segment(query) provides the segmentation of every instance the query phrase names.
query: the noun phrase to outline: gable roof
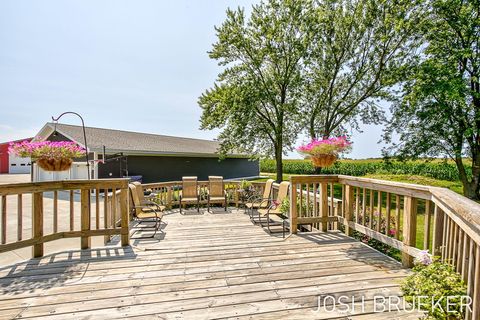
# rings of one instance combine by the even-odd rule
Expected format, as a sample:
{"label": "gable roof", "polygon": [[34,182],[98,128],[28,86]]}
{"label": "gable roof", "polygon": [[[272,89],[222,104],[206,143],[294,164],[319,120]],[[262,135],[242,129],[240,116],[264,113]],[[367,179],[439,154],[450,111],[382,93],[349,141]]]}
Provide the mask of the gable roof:
{"label": "gable roof", "polygon": [[[128,154],[189,155],[194,156],[218,156],[219,142],[215,141],[190,138],[126,131],[110,129],[90,127],[86,127],[87,142],[89,151],[102,153],[104,145],[108,154],[121,152]],[[57,123],[56,128],[57,132],[84,147],[84,142],[83,131],[81,126],[63,124]],[[36,140],[46,140],[55,130],[55,123],[47,123],[37,135]]]}

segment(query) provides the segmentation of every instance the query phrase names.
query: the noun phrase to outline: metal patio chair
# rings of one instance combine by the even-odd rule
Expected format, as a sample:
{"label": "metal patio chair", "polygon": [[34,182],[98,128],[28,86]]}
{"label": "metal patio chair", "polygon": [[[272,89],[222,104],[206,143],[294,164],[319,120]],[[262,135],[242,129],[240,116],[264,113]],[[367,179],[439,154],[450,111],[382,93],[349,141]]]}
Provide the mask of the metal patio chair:
{"label": "metal patio chair", "polygon": [[257,210],[261,208],[268,208],[270,205],[270,201],[272,190],[272,188],[274,181],[273,179],[268,179],[265,184],[264,190],[263,191],[263,195],[253,195],[246,200],[245,206],[252,222],[255,223],[254,224],[259,222],[254,219],[254,210]]}
{"label": "metal patio chair", "polygon": [[285,238],[286,224],[288,221],[288,217],[281,211],[281,207],[282,203],[287,196],[289,191],[290,183],[286,181],[280,182],[278,193],[276,199],[270,199],[270,205],[266,208],[261,208],[257,210],[258,214],[259,222],[263,229],[264,226],[261,219],[262,217],[266,218],[267,228],[269,233],[275,233],[269,228],[274,225],[280,225],[277,223],[272,224],[272,222],[270,219],[270,215],[274,215],[278,217],[282,220],[280,224],[282,227],[283,238],[284,236]]}
{"label": "metal patio chair", "polygon": [[[154,238],[161,225],[161,221],[163,217],[163,211],[165,210],[165,206],[163,206],[155,202],[149,200],[145,200],[141,201],[139,197],[139,190],[143,195],[143,190],[133,184],[129,184],[130,194],[132,202],[131,207],[132,212],[134,219],[137,223],[133,228],[139,228],[139,230],[135,230],[131,235],[131,239]],[[153,230],[153,235],[146,236],[132,237],[136,232],[145,231],[149,230]],[[142,224],[146,222],[153,222],[153,225],[147,224],[142,227]]]}

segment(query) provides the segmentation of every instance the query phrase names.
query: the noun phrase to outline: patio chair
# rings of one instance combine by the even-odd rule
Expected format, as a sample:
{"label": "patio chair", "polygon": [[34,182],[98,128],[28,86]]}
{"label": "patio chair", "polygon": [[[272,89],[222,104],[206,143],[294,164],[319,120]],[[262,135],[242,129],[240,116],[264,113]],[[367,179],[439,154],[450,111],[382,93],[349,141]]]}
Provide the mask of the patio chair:
{"label": "patio chair", "polygon": [[247,212],[248,212],[251,220],[254,224],[258,222],[254,220],[254,210],[257,210],[261,208],[268,208],[270,204],[270,200],[271,192],[274,181],[273,179],[268,179],[265,184],[264,190],[263,191],[263,195],[253,195],[246,200],[245,207],[247,208]]}
{"label": "patio chair", "polygon": [[213,203],[220,203],[224,205],[225,211],[227,211],[227,194],[225,190],[224,184],[223,177],[219,176],[209,176],[208,190],[207,201],[207,209],[210,213],[210,205]]}
{"label": "patio chair", "polygon": [[[290,183],[286,181],[280,183],[278,192],[276,200],[270,200],[270,206],[267,208],[260,208],[257,210],[260,224],[263,228],[264,226],[262,222],[261,217],[266,217],[267,227],[269,233],[275,233],[269,228],[273,225],[270,219],[270,215],[274,215],[282,219],[281,226],[282,224],[282,229],[283,237],[285,237],[286,223],[289,217],[280,211],[283,200],[288,196],[288,194]],[[275,225],[278,225],[277,222]]]}
{"label": "patio chair", "polygon": [[[155,237],[156,234],[160,227],[163,216],[164,207],[155,202],[147,200],[141,201],[139,197],[138,189],[143,193],[139,187],[137,187],[133,184],[129,184],[130,193],[132,202],[130,207],[132,211],[134,219],[137,223],[133,228],[137,227],[141,230],[134,231],[131,235],[131,239],[151,238]],[[148,236],[132,237],[135,233],[140,231],[144,231],[147,230],[152,230],[154,231],[153,235]],[[142,222],[152,222],[155,224],[153,226],[148,224],[141,228]]]}
{"label": "patio chair", "polygon": [[[157,201],[161,201],[158,199],[156,199],[157,194],[153,193],[149,194],[151,195],[145,196],[145,195],[142,184],[140,182],[136,181],[135,182],[131,182],[136,188],[139,200],[140,200],[140,203],[151,201],[158,203]],[[166,207],[162,204],[159,205],[162,207],[162,211],[164,211]]]}
{"label": "patio chair", "polygon": [[180,213],[182,213],[182,205],[185,204],[192,203],[196,203],[197,207],[197,212],[199,212],[199,205],[200,199],[199,194],[197,177],[182,177],[182,189],[179,198],[180,209]]}

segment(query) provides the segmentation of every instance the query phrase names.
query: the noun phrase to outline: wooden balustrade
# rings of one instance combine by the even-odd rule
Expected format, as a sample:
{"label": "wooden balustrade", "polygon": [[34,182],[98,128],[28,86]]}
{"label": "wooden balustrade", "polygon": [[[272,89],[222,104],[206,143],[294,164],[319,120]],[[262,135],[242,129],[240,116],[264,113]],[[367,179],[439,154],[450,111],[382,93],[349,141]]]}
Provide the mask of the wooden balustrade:
{"label": "wooden balustrade", "polygon": [[[182,186],[182,181],[168,181],[170,182],[150,183],[142,184],[143,191],[149,190],[156,194],[157,199],[170,209],[174,206],[179,204],[179,198]],[[234,204],[238,207],[241,202],[239,195],[239,191],[241,187],[241,181],[233,180],[226,180],[224,182],[229,204]],[[208,181],[198,181],[200,200],[201,204],[207,204],[208,185]],[[263,192],[265,182],[251,182],[252,186],[256,193],[261,195]],[[278,184],[274,188],[278,188]]]}
{"label": "wooden balustrade", "polygon": [[[467,314],[467,319],[480,319],[480,205],[447,189],[340,175],[318,175],[314,176],[290,176],[290,231],[295,233],[308,226],[322,231],[339,230],[350,236],[365,235],[397,250],[405,267],[412,267],[414,258],[422,254],[420,250],[428,250],[445,262],[451,263],[462,276],[467,286],[467,292],[473,302],[473,312]],[[34,258],[43,256],[45,242],[65,238],[79,237],[81,249],[91,248],[91,236],[104,236],[106,242],[114,235],[121,235],[121,245],[129,245],[128,227],[129,219],[129,192],[127,179],[86,180],[62,181],[0,185],[0,252],[31,246]],[[150,189],[169,209],[178,204],[182,181],[142,184],[143,190]],[[224,181],[229,204],[240,205],[241,181]],[[207,202],[208,181],[199,181],[199,191],[202,204]],[[263,194],[264,182],[251,182],[257,194]],[[275,199],[279,184],[274,183],[271,197]],[[23,224],[31,218],[31,229]],[[16,223],[7,223],[13,218]],[[16,224],[16,229],[8,230]]]}
{"label": "wooden balustrade", "polygon": [[[338,228],[351,237],[355,232],[365,235],[400,251],[403,265],[410,268],[413,264],[413,259],[421,254],[421,250],[428,250],[443,261],[452,264],[461,275],[468,286],[467,293],[472,299],[473,313],[467,313],[467,319],[480,319],[480,205],[447,189],[340,175],[320,175],[316,176],[294,176],[290,177],[291,187],[290,194],[291,232],[296,233],[299,227],[306,223],[316,223],[318,229],[324,231],[336,229],[334,222],[338,222]],[[419,218],[423,218],[423,224],[419,223]]]}
{"label": "wooden balustrade", "polygon": [[317,176],[292,176],[290,180],[290,201],[291,227],[292,233],[296,233],[299,226],[309,225],[323,231],[333,230],[337,225],[338,217],[342,201],[334,198],[334,188],[333,183],[338,180],[329,176],[321,176],[321,182]]}
{"label": "wooden balustrade", "polygon": [[[84,249],[91,248],[91,236],[104,236],[107,241],[113,235],[120,235],[122,247],[129,244],[128,225],[129,221],[128,198],[128,179],[103,179],[101,180],[76,180],[0,185],[1,212],[0,247],[0,253],[20,248],[32,246],[34,258],[43,256],[45,242],[66,238],[80,238],[80,247]],[[16,230],[8,230],[9,223],[6,219],[16,219]],[[26,234],[30,231],[30,226],[25,226],[23,222],[31,218],[31,235]]]}

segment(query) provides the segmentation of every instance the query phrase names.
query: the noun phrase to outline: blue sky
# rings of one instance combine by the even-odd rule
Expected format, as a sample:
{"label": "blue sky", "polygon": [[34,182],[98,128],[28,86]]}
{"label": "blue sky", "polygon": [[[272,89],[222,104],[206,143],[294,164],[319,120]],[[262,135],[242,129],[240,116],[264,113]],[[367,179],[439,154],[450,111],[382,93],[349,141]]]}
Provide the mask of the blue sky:
{"label": "blue sky", "polygon": [[[35,135],[52,116],[68,110],[82,113],[87,126],[93,126],[210,139],[216,138],[218,131],[199,131],[200,109],[197,104],[197,98],[203,91],[211,86],[220,70],[215,61],[209,59],[207,53],[215,39],[214,25],[219,25],[225,17],[225,8],[239,6],[249,8],[256,1],[238,0],[218,0],[96,1],[80,0],[74,1],[52,0],[34,1],[2,0],[0,7],[0,141],[7,141]],[[373,126],[364,126],[364,133],[353,135],[354,148],[349,157],[360,158],[379,156],[381,147],[375,143],[380,139],[381,128]],[[66,116],[61,122],[79,124],[78,119]],[[299,157],[295,152],[289,157]]]}

